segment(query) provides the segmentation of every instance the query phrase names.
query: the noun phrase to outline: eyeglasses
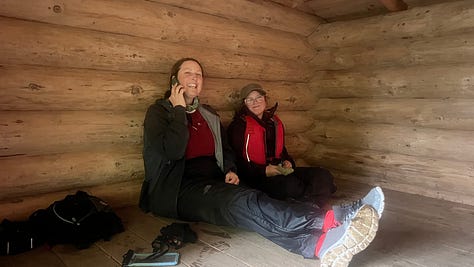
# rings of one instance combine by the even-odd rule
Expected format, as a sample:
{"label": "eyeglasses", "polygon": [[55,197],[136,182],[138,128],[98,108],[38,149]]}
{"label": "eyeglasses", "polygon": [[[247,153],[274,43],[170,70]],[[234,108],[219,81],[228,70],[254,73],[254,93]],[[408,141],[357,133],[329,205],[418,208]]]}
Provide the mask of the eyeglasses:
{"label": "eyeglasses", "polygon": [[247,98],[243,101],[247,104],[250,105],[256,103],[260,103],[264,101],[264,96],[261,95],[255,98]]}

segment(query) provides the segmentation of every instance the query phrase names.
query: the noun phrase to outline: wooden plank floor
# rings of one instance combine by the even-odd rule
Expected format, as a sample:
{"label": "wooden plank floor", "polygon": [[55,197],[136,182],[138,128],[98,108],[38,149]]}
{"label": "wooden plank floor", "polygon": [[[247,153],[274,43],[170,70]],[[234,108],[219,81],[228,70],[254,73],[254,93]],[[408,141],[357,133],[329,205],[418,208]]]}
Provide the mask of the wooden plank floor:
{"label": "wooden plank floor", "polygon": [[[474,207],[470,206],[398,192],[385,189],[386,199],[386,208],[376,238],[366,250],[354,257],[350,266],[474,266]],[[99,241],[87,250],[77,250],[68,245],[58,245],[50,249],[44,246],[20,255],[0,257],[0,267],[46,266],[71,267],[120,266],[123,254],[129,249],[144,253],[151,251],[151,242],[158,234],[161,227],[171,223],[170,219],[143,214],[136,206],[115,210],[123,220],[126,231],[113,237],[112,241]],[[179,266],[203,267],[211,266],[319,266],[319,260],[304,259],[300,256],[288,252],[255,233],[229,227],[220,227],[203,223],[191,223],[191,227],[197,232],[199,239],[198,243],[188,244],[177,251],[181,254]],[[339,190],[334,199],[335,203],[347,199],[355,199],[365,194],[370,187],[365,185],[339,181]]]}

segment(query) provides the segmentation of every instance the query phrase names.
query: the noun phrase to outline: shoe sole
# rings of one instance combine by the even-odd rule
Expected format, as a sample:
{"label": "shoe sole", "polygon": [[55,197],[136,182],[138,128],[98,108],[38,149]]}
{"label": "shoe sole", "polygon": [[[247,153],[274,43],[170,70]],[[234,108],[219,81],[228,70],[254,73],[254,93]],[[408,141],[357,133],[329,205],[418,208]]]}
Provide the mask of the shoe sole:
{"label": "shoe sole", "polygon": [[369,205],[364,205],[356,214],[343,238],[342,242],[332,248],[330,248],[320,260],[320,267],[343,267],[348,266],[353,256],[368,247],[375,237],[378,227],[378,215],[376,210]]}

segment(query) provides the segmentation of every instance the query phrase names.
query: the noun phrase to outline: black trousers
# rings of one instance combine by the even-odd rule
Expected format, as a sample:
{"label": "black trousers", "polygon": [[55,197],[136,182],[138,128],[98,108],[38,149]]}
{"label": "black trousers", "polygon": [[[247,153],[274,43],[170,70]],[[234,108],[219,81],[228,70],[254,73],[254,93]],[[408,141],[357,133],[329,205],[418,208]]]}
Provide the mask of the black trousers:
{"label": "black trousers", "polygon": [[211,163],[200,159],[200,160],[187,162],[180,193],[178,200],[178,211],[180,219],[190,221],[201,221],[213,224],[237,227],[256,232],[275,243],[288,250],[308,258],[313,258],[316,242],[322,233],[321,231],[324,219],[325,211],[304,202],[286,201],[277,200],[258,190],[224,183],[224,175],[215,163]]}
{"label": "black trousers", "polygon": [[336,190],[336,186],[334,182],[334,177],[328,170],[317,167],[296,167],[293,173],[286,176],[280,175],[264,178],[256,187],[270,196],[277,199],[284,200],[289,198],[302,201],[306,201],[314,203],[321,207],[325,205]]}

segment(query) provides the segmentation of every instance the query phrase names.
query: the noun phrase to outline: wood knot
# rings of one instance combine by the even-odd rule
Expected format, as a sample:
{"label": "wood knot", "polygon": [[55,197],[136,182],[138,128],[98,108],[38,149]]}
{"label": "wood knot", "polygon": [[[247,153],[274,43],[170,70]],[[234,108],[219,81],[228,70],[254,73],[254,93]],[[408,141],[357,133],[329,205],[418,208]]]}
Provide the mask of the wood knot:
{"label": "wood knot", "polygon": [[263,17],[262,18],[262,22],[267,23],[268,23],[272,20],[270,16],[265,16]]}
{"label": "wood knot", "polygon": [[141,86],[137,85],[132,85],[130,89],[131,94],[133,95],[137,95],[142,93],[143,92],[143,88]]}
{"label": "wood knot", "polygon": [[56,13],[61,13],[62,11],[62,7],[59,5],[54,5],[53,8],[53,12]]}
{"label": "wood knot", "polygon": [[286,100],[290,101],[289,102],[294,104],[297,100],[294,96],[292,96]]}
{"label": "wood knot", "polygon": [[236,101],[240,100],[240,92],[238,91],[232,91],[230,95],[229,96],[231,99]]}
{"label": "wood knot", "polygon": [[34,83],[30,83],[28,86],[28,88],[32,90],[33,91],[38,91],[43,88],[45,87],[42,86]]}

